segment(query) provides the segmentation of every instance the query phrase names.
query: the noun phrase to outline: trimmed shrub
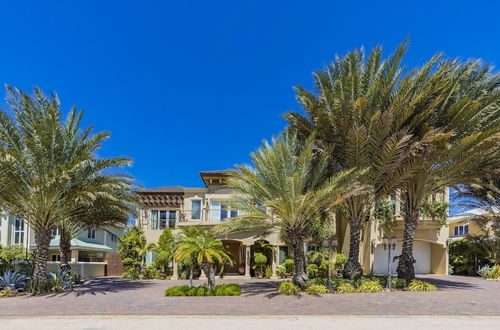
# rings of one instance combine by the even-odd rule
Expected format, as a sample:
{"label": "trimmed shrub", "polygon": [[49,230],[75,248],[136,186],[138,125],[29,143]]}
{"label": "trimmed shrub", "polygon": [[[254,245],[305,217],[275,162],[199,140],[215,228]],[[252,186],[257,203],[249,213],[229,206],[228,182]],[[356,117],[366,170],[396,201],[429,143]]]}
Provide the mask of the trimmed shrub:
{"label": "trimmed shrub", "polygon": [[300,290],[299,289],[296,285],[289,281],[284,281],[279,285],[278,290],[281,293],[287,295],[296,295],[298,294]]}
{"label": "trimmed shrub", "polygon": [[294,266],[294,261],[291,259],[286,259],[283,263],[284,268],[285,266],[286,272],[286,273],[291,274],[295,273],[294,272],[295,267]]}
{"label": "trimmed shrub", "polygon": [[313,278],[317,277],[318,271],[318,266],[315,264],[309,264],[307,267],[307,273],[309,278]]}
{"label": "trimmed shrub", "polygon": [[316,294],[327,294],[328,292],[328,290],[326,286],[322,285],[312,285],[308,287],[307,287],[305,291],[306,293],[311,295]]}
{"label": "trimmed shrub", "polygon": [[285,278],[286,276],[286,268],[284,266],[280,266],[278,267],[277,267],[276,271],[276,275],[280,278]]}
{"label": "trimmed shrub", "polygon": [[237,296],[241,295],[241,286],[238,284],[222,284],[215,286],[215,295],[218,296]]}
{"label": "trimmed shrub", "polygon": [[426,282],[418,280],[412,280],[408,286],[409,291],[437,291],[437,287],[436,286]]}
{"label": "trimmed shrub", "polygon": [[165,296],[237,296],[241,295],[241,288],[239,284],[221,284],[215,286],[214,290],[210,290],[207,286],[194,287],[188,288],[190,287],[186,285],[178,286],[174,286],[166,289]]}
{"label": "trimmed shrub", "polygon": [[379,281],[369,280],[371,281],[366,281],[362,282],[359,288],[359,291],[363,293],[374,293],[383,291],[385,289],[380,285]]}
{"label": "trimmed shrub", "polygon": [[351,283],[345,282],[344,283],[340,283],[335,289],[335,292],[340,294],[347,293],[353,293],[356,291],[354,287]]}

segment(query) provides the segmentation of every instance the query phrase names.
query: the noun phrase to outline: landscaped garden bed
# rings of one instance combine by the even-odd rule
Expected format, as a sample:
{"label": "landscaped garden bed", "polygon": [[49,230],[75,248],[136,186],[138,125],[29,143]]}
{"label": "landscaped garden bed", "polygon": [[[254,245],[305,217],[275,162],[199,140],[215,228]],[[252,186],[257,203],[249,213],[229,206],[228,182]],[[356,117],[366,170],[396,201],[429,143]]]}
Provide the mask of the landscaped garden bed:
{"label": "landscaped garden bed", "polygon": [[211,289],[207,286],[200,286],[198,287],[185,285],[173,286],[165,290],[165,296],[169,297],[190,296],[241,296],[241,288],[239,284],[221,284],[215,286],[214,289]]}
{"label": "landscaped garden bed", "polygon": [[[333,293],[337,294],[352,293],[371,293],[386,292],[389,290],[385,288],[386,280],[387,280],[385,276],[364,276],[358,279],[354,280],[339,278],[332,279],[332,283]],[[278,288],[279,292],[286,295],[297,295],[303,293],[317,295],[330,293],[327,287],[327,280],[324,278],[316,278],[306,282],[306,286],[304,290],[301,289],[290,281],[285,281],[280,284]],[[407,285],[406,281],[396,278],[392,278],[392,290],[399,291],[437,291],[437,287],[432,284],[418,280],[413,280]]]}

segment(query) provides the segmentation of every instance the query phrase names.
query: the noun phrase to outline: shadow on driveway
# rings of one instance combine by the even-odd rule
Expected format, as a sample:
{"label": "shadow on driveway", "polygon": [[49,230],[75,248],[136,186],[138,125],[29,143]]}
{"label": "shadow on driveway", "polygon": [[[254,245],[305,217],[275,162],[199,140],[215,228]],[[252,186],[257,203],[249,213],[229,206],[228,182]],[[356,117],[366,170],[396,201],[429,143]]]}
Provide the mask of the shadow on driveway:
{"label": "shadow on driveway", "polygon": [[154,284],[147,281],[138,281],[115,277],[101,277],[87,280],[79,286],[71,290],[63,292],[46,295],[47,298],[57,297],[70,295],[77,297],[90,294],[91,295],[101,294],[104,295],[108,293],[115,293],[124,291],[137,290],[151,286]]}

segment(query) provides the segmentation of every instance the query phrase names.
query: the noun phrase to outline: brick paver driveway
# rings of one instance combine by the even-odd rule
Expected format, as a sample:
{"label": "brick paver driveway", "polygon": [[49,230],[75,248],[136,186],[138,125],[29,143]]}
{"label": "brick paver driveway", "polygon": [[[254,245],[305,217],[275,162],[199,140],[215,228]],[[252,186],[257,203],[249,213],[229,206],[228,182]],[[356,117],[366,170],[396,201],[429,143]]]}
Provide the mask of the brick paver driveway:
{"label": "brick paver driveway", "polygon": [[500,315],[500,282],[493,282],[475,278],[452,276],[423,276],[422,278],[437,285],[441,291],[419,293],[401,292],[370,294],[338,294],[319,296],[285,296],[276,294],[275,288],[278,282],[262,280],[244,281],[225,280],[224,282],[240,282],[245,292],[239,297],[164,297],[164,289],[169,286],[184,283],[184,281],[132,281],[119,278],[99,278],[88,281],[80,287],[70,292],[31,297],[26,296],[0,299],[0,315],[131,315],[180,315],[184,314],[195,315],[346,315],[350,314],[383,315]]}

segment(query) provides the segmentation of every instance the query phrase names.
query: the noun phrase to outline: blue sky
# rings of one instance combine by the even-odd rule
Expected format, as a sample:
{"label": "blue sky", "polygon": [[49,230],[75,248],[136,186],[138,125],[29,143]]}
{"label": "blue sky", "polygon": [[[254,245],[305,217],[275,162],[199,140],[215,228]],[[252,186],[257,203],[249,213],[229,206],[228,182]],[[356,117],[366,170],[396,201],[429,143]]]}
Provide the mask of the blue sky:
{"label": "blue sky", "polygon": [[12,1],[1,4],[0,21],[2,29],[0,60],[0,81],[27,90],[36,85],[47,91],[57,91],[66,110],[74,104],[85,111],[85,125],[94,125],[97,130],[109,130],[113,134],[101,152],[102,156],[128,156],[134,159],[134,166],[128,170],[145,187],[169,185],[202,186],[198,171],[230,168],[236,163],[248,162],[248,154],[260,145],[262,139],[278,134],[284,127],[283,112],[298,109],[292,88],[295,84],[311,87],[311,73],[329,63],[335,55],[363,45],[367,50],[380,43],[388,54],[406,35],[410,35],[410,49],[404,63],[410,66],[421,64],[438,51],[449,57],[479,57],[490,63],[500,63],[500,43],[498,21],[500,3],[492,1],[212,1]]}

